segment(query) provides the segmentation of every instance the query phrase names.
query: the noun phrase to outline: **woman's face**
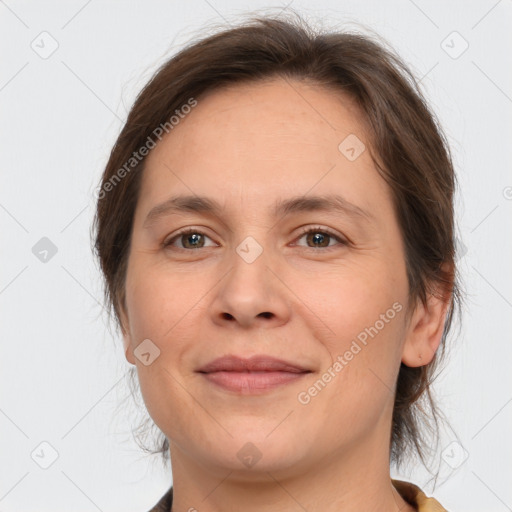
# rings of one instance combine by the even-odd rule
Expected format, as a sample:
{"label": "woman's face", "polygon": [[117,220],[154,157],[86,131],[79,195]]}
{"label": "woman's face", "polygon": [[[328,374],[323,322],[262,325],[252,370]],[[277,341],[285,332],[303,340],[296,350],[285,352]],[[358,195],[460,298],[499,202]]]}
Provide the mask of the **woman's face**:
{"label": "woman's face", "polygon": [[[128,360],[137,366],[141,389],[149,413],[171,442],[171,451],[205,467],[247,471],[300,471],[335,457],[388,452],[395,383],[407,338],[406,308],[408,293],[403,245],[389,189],[374,167],[358,111],[350,101],[333,92],[293,81],[274,80],[224,89],[207,95],[147,156],[134,222],[126,281],[126,341]],[[205,374],[198,370],[223,355],[247,359],[255,356],[282,359],[294,367],[245,367],[265,371],[253,374],[225,363]],[[206,202],[216,209],[201,208]],[[169,198],[183,198],[171,204]]]}

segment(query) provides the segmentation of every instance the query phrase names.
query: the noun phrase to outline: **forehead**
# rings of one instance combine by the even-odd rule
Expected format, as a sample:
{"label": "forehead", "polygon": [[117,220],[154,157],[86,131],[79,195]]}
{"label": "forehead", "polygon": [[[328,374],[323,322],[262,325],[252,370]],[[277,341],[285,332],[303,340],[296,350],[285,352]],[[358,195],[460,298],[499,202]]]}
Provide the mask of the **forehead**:
{"label": "forehead", "polygon": [[368,150],[363,151],[357,159],[351,161],[340,151],[340,145],[354,137],[368,148],[369,142],[361,112],[352,100],[339,92],[312,84],[288,79],[274,79],[253,83],[239,84],[212,91],[197,99],[197,104],[150,153],[146,158],[141,197],[146,203],[161,200],[172,191],[204,195],[213,190],[237,195],[236,200],[240,201],[250,196],[255,200],[271,199],[284,192],[288,195],[306,194],[312,187],[317,192],[330,192],[343,183],[345,197],[350,201],[356,187],[370,189],[383,183],[371,183],[380,180]]}
{"label": "forehead", "polygon": [[[310,83],[288,79],[274,79],[257,82],[238,84],[209,92],[198,99],[198,104],[189,115],[185,116],[166,138],[175,151],[187,151],[191,146],[207,158],[209,154],[227,159],[233,157],[241,158],[255,156],[259,159],[265,156],[276,157],[287,149],[303,148],[295,154],[297,159],[307,157],[318,158],[318,146],[336,155],[339,142],[351,133],[358,134],[361,139],[366,138],[363,117],[355,102],[345,94]],[[165,149],[161,143],[148,158],[158,157]],[[265,154],[261,153],[261,144],[265,145]],[[238,153],[239,149],[244,151],[243,156]]]}

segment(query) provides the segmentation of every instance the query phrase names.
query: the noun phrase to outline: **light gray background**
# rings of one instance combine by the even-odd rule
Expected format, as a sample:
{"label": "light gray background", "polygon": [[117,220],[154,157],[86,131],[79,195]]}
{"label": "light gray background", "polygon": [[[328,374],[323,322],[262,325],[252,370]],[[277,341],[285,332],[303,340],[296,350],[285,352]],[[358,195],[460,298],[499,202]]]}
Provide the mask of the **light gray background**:
{"label": "light gray background", "polygon": [[[129,433],[135,411],[127,407],[116,416],[113,409],[128,392],[123,377],[129,366],[123,355],[121,339],[109,333],[101,304],[101,282],[90,249],[89,231],[93,213],[93,191],[134,98],[154,70],[207,23],[236,22],[236,13],[270,7],[287,8],[285,2],[208,0],[177,1],[98,1],[37,2],[0,0],[0,35],[3,50],[0,71],[0,98],[1,160],[0,215],[2,242],[0,269],[1,345],[0,446],[0,511],[143,511],[149,509],[171,484],[171,477],[138,450]],[[450,362],[435,386],[441,405],[454,429],[443,438],[442,481],[432,493],[449,511],[512,511],[511,467],[512,453],[511,319],[512,307],[512,195],[511,152],[512,68],[510,64],[511,0],[459,1],[319,1],[314,4],[296,0],[289,7],[326,23],[351,28],[359,22],[378,32],[394,46],[418,76],[451,144],[461,186],[457,210],[460,233],[460,266],[468,296],[462,333],[453,345]],[[41,262],[31,249],[45,236],[57,247],[57,253]],[[431,490],[420,470],[404,476]],[[53,450],[41,442],[48,442],[59,456],[47,470],[39,466],[50,463]],[[49,57],[53,44],[59,46]]]}

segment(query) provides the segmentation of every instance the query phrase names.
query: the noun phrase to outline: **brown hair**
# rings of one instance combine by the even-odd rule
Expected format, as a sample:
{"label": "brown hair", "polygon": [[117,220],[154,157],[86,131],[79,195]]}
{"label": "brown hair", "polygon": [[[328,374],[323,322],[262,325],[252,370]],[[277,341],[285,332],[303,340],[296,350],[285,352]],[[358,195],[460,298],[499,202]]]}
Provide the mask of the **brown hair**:
{"label": "brown hair", "polygon": [[[266,16],[257,16],[234,28],[226,29],[191,44],[162,65],[139,94],[112,150],[102,178],[94,222],[96,251],[106,283],[105,298],[116,317],[117,325],[123,330],[120,313],[125,310],[124,287],[133,221],[145,159],[131,160],[135,151],[147,144],[159,126],[169,125],[169,118],[193,98],[200,101],[201,96],[227,85],[276,78],[302,80],[348,96],[359,106],[370,135],[369,149],[377,168],[390,187],[404,243],[411,305],[418,300],[425,302],[429,293],[435,293],[450,301],[440,350],[429,365],[408,368],[402,362],[397,382],[390,443],[390,460],[399,466],[406,451],[413,447],[424,462],[424,450],[429,446],[424,435],[426,428],[438,438],[438,415],[430,388],[436,367],[445,350],[445,342],[460,295],[455,268],[455,246],[453,200],[455,177],[448,144],[436,118],[430,111],[414,76],[397,55],[383,43],[358,33],[342,32],[315,33],[295,12],[295,20]],[[168,457],[169,440],[162,436],[159,448],[149,453],[162,453],[164,460]]]}

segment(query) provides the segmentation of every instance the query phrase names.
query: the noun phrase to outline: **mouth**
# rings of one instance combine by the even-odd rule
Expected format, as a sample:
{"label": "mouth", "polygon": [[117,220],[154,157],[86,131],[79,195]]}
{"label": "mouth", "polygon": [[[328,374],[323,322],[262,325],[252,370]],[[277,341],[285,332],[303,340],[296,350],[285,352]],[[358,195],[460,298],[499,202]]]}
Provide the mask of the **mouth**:
{"label": "mouth", "polygon": [[207,381],[223,389],[242,394],[259,394],[296,381],[301,379],[312,371],[301,365],[272,357],[257,355],[248,359],[235,356],[225,356],[214,360],[197,370]]}

